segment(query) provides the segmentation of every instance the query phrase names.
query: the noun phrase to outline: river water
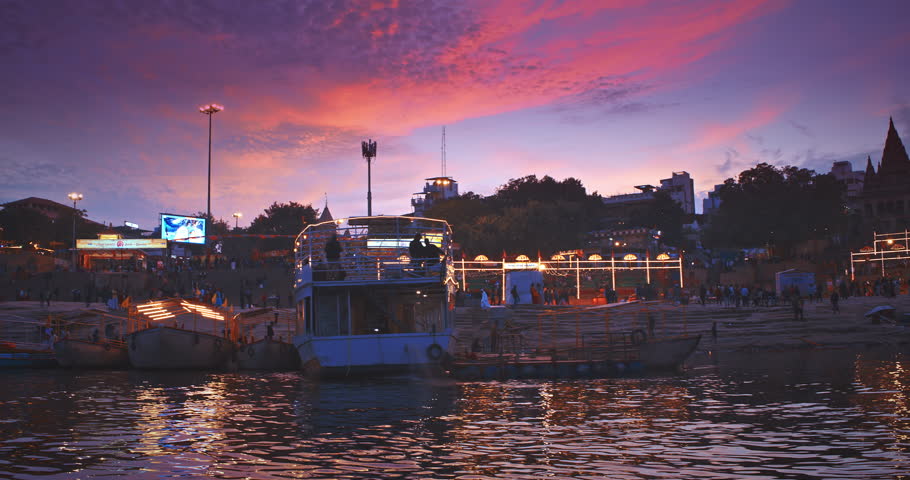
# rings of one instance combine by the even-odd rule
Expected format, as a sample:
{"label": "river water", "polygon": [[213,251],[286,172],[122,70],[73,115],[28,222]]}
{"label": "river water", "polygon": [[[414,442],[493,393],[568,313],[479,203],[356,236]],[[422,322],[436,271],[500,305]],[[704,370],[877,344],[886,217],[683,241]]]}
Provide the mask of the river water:
{"label": "river water", "polygon": [[0,478],[164,477],[275,478],[532,478],[865,479],[910,478],[910,352],[829,350],[779,353],[700,355],[686,373],[671,376],[594,380],[471,382],[413,379],[312,382],[295,373],[198,373],[122,371],[9,370],[0,372]]}

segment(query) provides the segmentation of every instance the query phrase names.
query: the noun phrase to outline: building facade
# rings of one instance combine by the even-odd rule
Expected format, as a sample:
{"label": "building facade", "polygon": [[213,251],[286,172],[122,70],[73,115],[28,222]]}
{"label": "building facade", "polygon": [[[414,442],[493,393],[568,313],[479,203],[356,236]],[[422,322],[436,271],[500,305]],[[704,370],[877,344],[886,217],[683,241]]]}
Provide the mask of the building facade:
{"label": "building facade", "polygon": [[717,212],[722,202],[720,196],[720,192],[723,186],[722,183],[714,186],[714,190],[707,193],[707,197],[703,199],[703,215],[712,215]]}
{"label": "building facade", "polygon": [[[865,171],[854,171],[851,162],[847,161],[838,161],[833,163],[831,170],[829,174],[846,185],[846,204],[851,211],[856,211],[860,209],[860,199],[862,195],[865,178]],[[871,167],[871,157],[867,161]]]}
{"label": "building facade", "polygon": [[604,205],[620,207],[634,206],[647,203],[653,200],[655,191],[665,192],[682,207],[684,213],[688,215],[695,215],[694,181],[686,171],[680,172],[673,172],[670,178],[660,180],[660,186],[656,187],[651,185],[639,185],[635,187],[640,193],[623,194],[603,197]]}
{"label": "building facade", "polygon": [[428,209],[436,202],[452,198],[458,196],[458,182],[451,177],[442,176],[438,177],[427,178],[423,191],[419,192],[413,194],[411,202],[413,210],[415,216],[423,216]]}

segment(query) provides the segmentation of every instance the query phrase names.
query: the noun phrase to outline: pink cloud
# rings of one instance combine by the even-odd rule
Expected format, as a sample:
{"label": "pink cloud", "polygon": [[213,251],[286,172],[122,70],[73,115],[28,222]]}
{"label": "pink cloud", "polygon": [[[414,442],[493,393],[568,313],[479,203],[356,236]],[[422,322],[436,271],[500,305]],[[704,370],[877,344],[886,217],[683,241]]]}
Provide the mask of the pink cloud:
{"label": "pink cloud", "polygon": [[764,96],[757,106],[740,118],[727,123],[709,123],[701,127],[694,140],[681,147],[680,152],[690,153],[708,150],[724,146],[747,132],[767,125],[779,119],[781,115],[795,104],[795,95],[781,96]]}
{"label": "pink cloud", "polygon": [[[596,88],[600,78],[615,78],[617,83],[653,81],[670,72],[682,68],[728,45],[736,27],[769,12],[778,2],[755,0],[720,4],[704,2],[657,10],[638,0],[610,2],[586,1],[532,5],[525,2],[505,2],[492,6],[478,5],[475,11],[477,29],[454,39],[434,57],[426,58],[417,45],[388,62],[406,67],[422,63],[443,74],[427,78],[417,78],[390,67],[387,71],[350,76],[292,66],[284,73],[288,78],[300,78],[272,94],[263,92],[253,78],[239,77],[225,87],[225,91],[244,99],[245,106],[235,107],[234,121],[264,129],[284,122],[313,124],[343,128],[378,128],[378,134],[402,134],[427,125],[448,123],[543,105]],[[414,26],[392,21],[369,29],[373,42],[390,42],[389,37],[407,35]],[[540,45],[534,37],[543,21],[559,28],[562,33]],[[591,30],[600,21],[608,21],[613,14],[617,21],[601,31]],[[572,26],[584,26],[575,34]],[[621,9],[633,8],[632,15]]]}

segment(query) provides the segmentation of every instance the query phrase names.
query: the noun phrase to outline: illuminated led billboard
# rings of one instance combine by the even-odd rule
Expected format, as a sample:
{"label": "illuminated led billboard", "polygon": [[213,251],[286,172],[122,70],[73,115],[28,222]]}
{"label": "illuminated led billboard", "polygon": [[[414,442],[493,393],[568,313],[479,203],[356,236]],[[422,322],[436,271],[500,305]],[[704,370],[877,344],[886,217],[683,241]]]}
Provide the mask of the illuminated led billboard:
{"label": "illuminated led billboard", "polygon": [[198,244],[205,244],[206,236],[205,232],[206,228],[206,222],[205,218],[191,217],[169,214],[161,214],[161,231],[162,239],[178,242]]}

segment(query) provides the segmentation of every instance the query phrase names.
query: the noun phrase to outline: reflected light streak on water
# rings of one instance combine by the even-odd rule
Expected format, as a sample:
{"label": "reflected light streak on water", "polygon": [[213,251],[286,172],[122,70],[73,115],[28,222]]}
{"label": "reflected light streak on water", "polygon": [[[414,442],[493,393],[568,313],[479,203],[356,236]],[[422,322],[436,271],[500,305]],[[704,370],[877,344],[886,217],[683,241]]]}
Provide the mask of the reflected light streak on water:
{"label": "reflected light streak on water", "polygon": [[682,376],[566,381],[455,382],[409,378],[314,383],[295,373],[75,372],[61,370],[0,372],[0,478],[85,478],[114,475],[135,478],[187,477],[254,478],[688,478],[893,479],[910,478],[910,378],[906,354],[871,351],[821,351],[745,355],[706,359]]}

